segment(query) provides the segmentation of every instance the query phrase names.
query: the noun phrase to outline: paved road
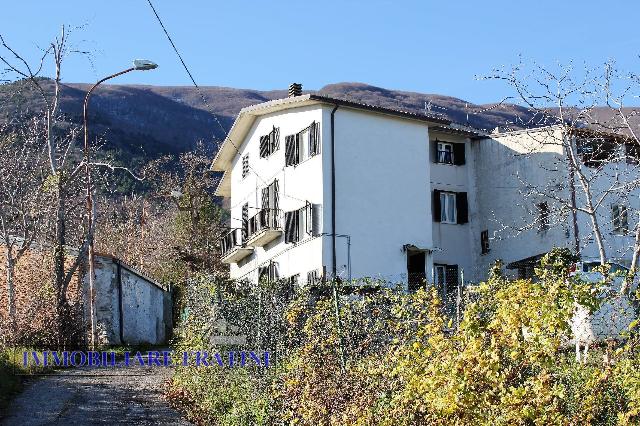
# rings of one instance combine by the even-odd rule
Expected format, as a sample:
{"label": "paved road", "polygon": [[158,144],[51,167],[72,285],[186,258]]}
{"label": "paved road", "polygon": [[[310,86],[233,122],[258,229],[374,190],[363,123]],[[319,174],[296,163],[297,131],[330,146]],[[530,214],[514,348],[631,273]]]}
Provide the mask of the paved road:
{"label": "paved road", "polygon": [[41,377],[28,384],[24,392],[14,400],[4,419],[0,423],[4,425],[176,425],[191,425],[179,413],[170,407],[162,397],[163,382],[170,376],[172,370],[160,367],[152,368],[137,366],[119,368],[81,368],[62,371],[57,374]]}

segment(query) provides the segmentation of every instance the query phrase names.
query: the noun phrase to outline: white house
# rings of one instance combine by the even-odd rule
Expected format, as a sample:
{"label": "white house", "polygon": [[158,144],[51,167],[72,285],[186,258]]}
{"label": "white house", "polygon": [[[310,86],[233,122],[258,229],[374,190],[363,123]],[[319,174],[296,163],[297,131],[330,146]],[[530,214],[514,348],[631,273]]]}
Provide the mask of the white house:
{"label": "white house", "polygon": [[[221,241],[223,261],[230,264],[231,278],[257,281],[260,277],[287,278],[302,284],[325,278],[378,278],[411,289],[425,279],[438,284],[445,293],[453,293],[460,282],[483,280],[490,264],[498,258],[523,275],[531,269],[531,261],[555,246],[573,247],[576,227],[588,229],[586,224],[563,217],[560,226],[526,227],[545,214],[543,202],[531,198],[528,215],[515,208],[522,186],[519,175],[548,184],[550,166],[562,174],[560,163],[563,153],[552,143],[532,155],[523,155],[537,139],[533,131],[485,135],[438,117],[411,113],[312,94],[301,95],[298,87],[293,87],[290,97],[243,108],[214,160],[211,169],[225,172],[215,194],[230,198],[231,230]],[[562,128],[546,130],[547,134],[563,137]],[[522,231],[507,237],[506,229],[516,229],[521,222]],[[581,250],[591,254],[593,246],[586,240]],[[621,235],[620,247],[629,245],[628,235]],[[568,189],[558,186],[559,195]]]}
{"label": "white house", "polygon": [[[255,280],[262,275],[291,279],[302,283],[335,276],[343,279],[368,277],[406,284],[410,277],[434,279],[434,274],[456,280],[464,266],[471,268],[469,252],[470,229],[467,203],[475,202],[468,189],[473,186],[471,169],[464,159],[472,140],[477,134],[450,127],[450,122],[442,118],[409,113],[316,95],[298,95],[249,107],[242,110],[213,162],[212,169],[225,172],[216,194],[230,198],[232,231],[222,241],[223,260],[231,264],[231,278]],[[438,213],[433,221],[434,186],[436,201],[447,214]],[[434,163],[438,142],[443,152],[440,164]]]}

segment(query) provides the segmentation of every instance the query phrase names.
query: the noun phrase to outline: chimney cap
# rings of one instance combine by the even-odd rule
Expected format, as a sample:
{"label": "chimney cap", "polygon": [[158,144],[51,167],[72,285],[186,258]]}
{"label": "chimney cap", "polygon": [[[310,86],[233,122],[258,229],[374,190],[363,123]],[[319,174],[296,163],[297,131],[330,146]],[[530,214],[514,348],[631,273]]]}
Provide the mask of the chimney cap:
{"label": "chimney cap", "polygon": [[302,84],[298,83],[291,83],[289,87],[288,96],[291,97],[301,96],[302,94]]}

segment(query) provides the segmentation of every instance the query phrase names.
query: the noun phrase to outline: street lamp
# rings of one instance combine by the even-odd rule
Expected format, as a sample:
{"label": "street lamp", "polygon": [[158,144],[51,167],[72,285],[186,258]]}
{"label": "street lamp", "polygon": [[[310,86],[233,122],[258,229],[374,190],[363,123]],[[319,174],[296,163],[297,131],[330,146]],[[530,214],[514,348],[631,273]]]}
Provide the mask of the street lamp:
{"label": "street lamp", "polygon": [[89,245],[88,252],[89,274],[89,293],[91,324],[91,347],[95,350],[96,338],[96,330],[94,268],[94,208],[92,196],[91,185],[88,127],[88,110],[89,100],[94,90],[102,83],[113,78],[132,71],[143,70],[151,70],[157,68],[157,64],[151,61],[138,59],[133,61],[133,67],[124,70],[106,77],[100,80],[93,85],[87,93],[84,100],[83,109],[84,135],[84,158],[86,178],[86,197],[88,228],[88,234],[87,236]]}

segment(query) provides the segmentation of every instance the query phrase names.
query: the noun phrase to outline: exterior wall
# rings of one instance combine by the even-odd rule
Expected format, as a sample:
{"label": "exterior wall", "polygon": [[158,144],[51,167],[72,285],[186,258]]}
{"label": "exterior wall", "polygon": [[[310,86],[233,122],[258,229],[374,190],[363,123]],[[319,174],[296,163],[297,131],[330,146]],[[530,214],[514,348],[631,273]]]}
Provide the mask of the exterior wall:
{"label": "exterior wall", "polygon": [[[429,137],[427,124],[341,107],[335,112],[335,125],[336,233],[351,236],[351,272],[353,278],[368,277],[383,279],[395,283],[407,283],[407,261],[403,246],[408,243],[424,249],[432,249],[431,208],[429,185]],[[327,105],[324,109],[323,147],[324,151],[324,220],[326,232],[331,232],[331,166],[329,129],[331,108]],[[348,260],[347,239],[337,238],[337,274],[346,278]],[[332,250],[330,238],[326,236],[322,262],[330,273],[332,266]]]}
{"label": "exterior wall", "polygon": [[171,322],[171,314],[170,293],[160,288],[134,273],[122,267],[121,269],[123,308],[123,331],[124,341],[128,344],[139,344],[143,343],[154,344],[166,343],[169,337]]}
{"label": "exterior wall", "polygon": [[[494,135],[473,145],[474,156],[476,160],[474,169],[478,198],[478,230],[488,230],[490,239],[490,252],[479,257],[477,272],[479,278],[484,278],[491,264],[498,259],[502,260],[505,264],[547,252],[552,246],[563,246],[570,247],[573,241],[570,216],[563,218],[554,218],[560,222],[552,225],[546,232],[539,232],[535,226],[531,226],[537,219],[536,203],[549,202],[548,198],[539,196],[523,197],[522,191],[524,182],[542,187],[549,185],[550,178],[565,184],[567,177],[566,166],[563,162],[561,146],[548,144],[553,140],[562,137],[559,129],[534,133],[524,131],[500,135]],[[557,190],[562,197],[568,197],[566,190]],[[558,171],[550,174],[549,169]]]}
{"label": "exterior wall", "polygon": [[[464,277],[465,282],[477,280],[477,258],[480,251],[480,232],[477,228],[479,216],[473,167],[475,160],[471,141],[463,137],[431,131],[431,145],[436,143],[436,139],[441,142],[465,143],[465,165],[455,165],[435,163],[433,146],[429,151],[431,168],[430,180],[431,186],[431,199],[433,199],[433,189],[454,192],[467,192],[469,222],[465,224],[452,224],[433,222],[433,244],[436,249],[433,255],[433,263],[438,264],[458,265],[460,275]],[[434,215],[440,212],[433,212]]]}
{"label": "exterior wall", "polygon": [[[170,336],[172,324],[172,304],[171,293],[119,263],[111,257],[97,256],[95,260],[95,269],[96,313],[98,341],[103,344],[165,344]],[[88,284],[88,277],[85,277],[85,317],[90,319]],[[120,321],[122,317],[122,341],[120,333]],[[89,319],[86,324],[91,324]]]}
{"label": "exterior wall", "polygon": [[[249,203],[249,217],[255,215],[261,206],[261,190],[277,178],[279,182],[279,207],[281,212],[292,211],[304,207],[307,202],[323,205],[322,176],[322,159],[325,155],[324,146],[327,136],[321,106],[310,106],[267,115],[257,118],[243,142],[236,142],[240,149],[233,161],[231,172],[231,228],[241,228],[242,204]],[[253,282],[257,281],[259,267],[267,265],[271,260],[278,262],[280,277],[287,277],[299,274],[304,280],[308,271],[322,268],[322,242],[320,237],[310,237],[295,244],[284,244],[284,235],[262,247],[257,247],[251,255],[236,264],[231,264],[231,278],[247,279]],[[296,166],[285,167],[285,135],[294,134],[309,126],[313,121],[322,123],[320,138],[322,146],[320,154],[307,159]],[[259,140],[261,136],[269,133],[275,125],[280,128],[280,148],[267,158],[259,158]],[[249,154],[250,171],[248,177],[242,178],[242,156]],[[284,220],[281,216],[281,225],[284,226]]]}
{"label": "exterior wall", "polygon": [[[634,242],[634,231],[638,218],[637,212],[640,211],[640,189],[636,188],[623,196],[606,195],[604,203],[597,210],[597,217],[605,243],[606,254],[611,260],[630,267]],[[621,182],[638,179],[640,169],[638,165],[631,165],[624,162],[617,162],[612,164],[605,165],[598,178],[592,180],[592,189],[596,199],[600,198],[609,188],[615,176]],[[590,235],[592,227],[590,219],[587,215],[579,213],[578,218],[579,235],[581,243],[581,252],[584,259],[590,259],[599,260],[599,251],[594,237]],[[628,235],[619,235],[614,232],[612,210],[612,204],[626,205],[628,209]],[[576,182],[578,205],[583,204],[584,197],[583,192],[576,178]],[[585,168],[585,172],[590,173],[591,169]]]}

